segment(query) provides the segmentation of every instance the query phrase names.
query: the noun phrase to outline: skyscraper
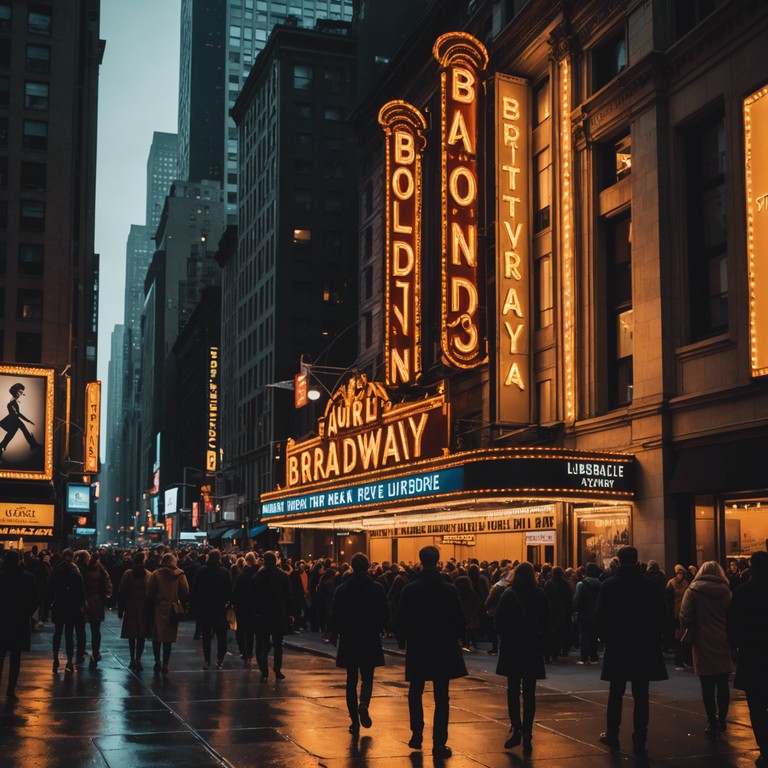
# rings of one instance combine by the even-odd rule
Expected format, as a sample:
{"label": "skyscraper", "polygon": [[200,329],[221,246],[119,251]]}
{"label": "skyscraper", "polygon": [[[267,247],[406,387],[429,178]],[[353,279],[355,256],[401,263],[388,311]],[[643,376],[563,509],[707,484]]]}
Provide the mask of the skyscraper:
{"label": "skyscraper", "polygon": [[153,140],[150,148],[147,163],[146,198],[146,224],[148,237],[154,239],[162,212],[165,199],[169,192],[170,186],[179,177],[178,166],[179,162],[178,135],[156,131],[153,135]]}

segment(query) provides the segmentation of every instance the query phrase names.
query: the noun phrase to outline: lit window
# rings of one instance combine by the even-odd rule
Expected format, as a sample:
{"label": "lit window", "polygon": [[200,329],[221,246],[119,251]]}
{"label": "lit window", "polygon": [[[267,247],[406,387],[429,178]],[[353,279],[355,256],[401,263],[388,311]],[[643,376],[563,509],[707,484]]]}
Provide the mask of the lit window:
{"label": "lit window", "polygon": [[294,229],[293,234],[293,244],[307,244],[311,242],[311,230],[305,229]]}

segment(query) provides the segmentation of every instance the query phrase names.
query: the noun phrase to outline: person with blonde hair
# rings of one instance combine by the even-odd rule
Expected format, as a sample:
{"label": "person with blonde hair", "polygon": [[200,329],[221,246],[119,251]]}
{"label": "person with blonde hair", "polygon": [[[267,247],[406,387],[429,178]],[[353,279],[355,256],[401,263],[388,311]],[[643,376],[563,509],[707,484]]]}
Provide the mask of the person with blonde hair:
{"label": "person with blonde hair", "polygon": [[726,730],[726,720],[730,699],[728,678],[734,667],[731,649],[728,642],[726,625],[732,595],[727,578],[721,566],[715,561],[706,561],[698,570],[695,577],[683,596],[680,613],[681,642],[691,645],[694,674],[699,676],[704,706],[708,722],[705,732],[707,738],[714,741],[718,739],[719,733]]}

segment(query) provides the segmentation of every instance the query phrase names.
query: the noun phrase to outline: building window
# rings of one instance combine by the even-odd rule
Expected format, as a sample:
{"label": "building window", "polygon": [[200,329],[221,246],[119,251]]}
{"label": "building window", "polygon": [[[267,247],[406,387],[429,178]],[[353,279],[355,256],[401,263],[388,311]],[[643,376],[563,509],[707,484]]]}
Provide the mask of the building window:
{"label": "building window", "polygon": [[294,189],[294,210],[301,212],[311,212],[312,204],[312,195],[310,190],[300,189]]}
{"label": "building window", "polygon": [[0,230],[6,230],[8,222],[7,213],[7,200],[0,200]]}
{"label": "building window", "polygon": [[293,234],[293,243],[296,245],[307,245],[311,243],[311,230],[307,229],[294,229]]}
{"label": "building window", "polygon": [[32,191],[39,192],[44,192],[46,188],[46,164],[33,162],[21,162],[21,190],[24,192]]}
{"label": "building window", "polygon": [[8,158],[4,156],[0,156],[0,189],[7,189],[8,181]]}
{"label": "building window", "polygon": [[327,191],[324,198],[324,211],[327,213],[341,213],[343,209],[343,197],[341,193],[337,191]]}
{"label": "building window", "polygon": [[293,87],[298,90],[308,90],[312,88],[314,73],[313,65],[296,63],[293,67]]}
{"label": "building window", "polygon": [[23,288],[18,290],[17,313],[18,318],[23,319],[42,319],[43,293],[42,289],[33,289]]}
{"label": "building window", "polygon": [[539,330],[552,325],[554,312],[553,301],[552,259],[550,253],[535,260],[534,285],[535,317],[535,329]]}
{"label": "building window", "polygon": [[43,231],[45,223],[45,203],[41,201],[29,200],[22,200],[20,204],[20,221],[19,226],[21,230],[28,231]]}
{"label": "building window", "polygon": [[295,158],[294,163],[295,173],[302,175],[311,175],[313,170],[312,163],[308,160],[301,158]]}
{"label": "building window", "polygon": [[7,243],[3,239],[0,243],[0,274],[5,274],[6,270],[7,252]]}
{"label": "building window", "polygon": [[16,362],[37,363],[42,362],[42,336],[38,333],[22,333],[20,332],[16,334]]}
{"label": "building window", "polygon": [[28,16],[28,31],[32,34],[43,35],[47,36],[51,34],[52,16],[46,9],[36,9],[30,10]]}
{"label": "building window", "polygon": [[42,72],[46,73],[50,71],[50,47],[46,46],[31,45],[27,45],[26,58],[26,67],[28,71]]}
{"label": "building window", "polygon": [[[10,30],[12,26],[12,15],[11,6],[5,2],[0,5],[0,29],[5,30]],[[0,353],[3,351],[0,347]]]}
{"label": "building window", "polygon": [[363,298],[367,300],[373,297],[373,266],[367,266],[364,271],[363,282],[364,289],[363,294]]}
{"label": "building window", "polygon": [[534,89],[534,126],[541,125],[545,120],[549,118],[551,113],[550,102],[550,81],[547,79]]}
{"label": "building window", "polygon": [[366,261],[371,260],[373,253],[373,230],[372,226],[367,226],[364,231],[363,248],[363,256]]}
{"label": "building window", "polygon": [[342,138],[338,137],[326,136],[324,142],[326,150],[331,151],[336,151],[338,152],[343,151],[344,146]]}
{"label": "building window", "polygon": [[8,106],[10,98],[10,81],[8,77],[0,77],[0,106]]}
{"label": "building window", "polygon": [[372,313],[369,311],[363,314],[364,332],[364,346],[366,349],[371,347],[373,343],[373,328]]}
{"label": "building window", "polygon": [[5,67],[10,67],[11,59],[11,40],[7,38],[2,38],[0,41],[0,66]]}
{"label": "building window", "polygon": [[690,307],[691,340],[700,340],[728,330],[728,255],[725,183],[725,132],[723,114],[718,114],[696,127],[685,132],[687,213],[688,223],[688,284]]}
{"label": "building window", "polygon": [[298,133],[296,139],[296,144],[298,147],[307,148],[311,147],[311,134],[305,133]]}
{"label": "building window", "polygon": [[593,92],[597,91],[613,79],[626,68],[628,61],[628,56],[625,32],[622,28],[621,32],[595,47],[591,55]]}
{"label": "building window", "polygon": [[342,89],[342,71],[337,68],[325,68],[323,74],[323,78],[326,90],[330,93],[340,93]]}
{"label": "building window", "polygon": [[8,121],[7,117],[0,117],[0,147],[4,147],[8,146]]}
{"label": "building window", "polygon": [[324,119],[331,121],[341,121],[343,118],[343,113],[341,108],[332,106],[326,106],[324,109]]}
{"label": "building window", "polygon": [[44,247],[40,244],[19,244],[19,256],[18,269],[19,275],[24,276],[39,277],[43,275],[44,255]]}
{"label": "building window", "polygon": [[538,232],[550,226],[551,194],[551,152],[549,146],[535,156],[534,195],[534,232]]}
{"label": "building window", "polygon": [[606,221],[606,230],[607,348],[607,391],[609,408],[615,408],[632,403],[633,379],[633,334],[631,235],[631,214],[625,213]]}
{"label": "building window", "polygon": [[49,92],[49,87],[47,83],[28,81],[25,84],[25,94],[24,105],[26,109],[43,110],[48,110]]}
{"label": "building window", "polygon": [[296,116],[302,118],[312,118],[314,115],[314,109],[312,104],[306,103],[296,103]]}
{"label": "building window", "polygon": [[726,0],[674,0],[674,39],[677,40],[689,32]]}

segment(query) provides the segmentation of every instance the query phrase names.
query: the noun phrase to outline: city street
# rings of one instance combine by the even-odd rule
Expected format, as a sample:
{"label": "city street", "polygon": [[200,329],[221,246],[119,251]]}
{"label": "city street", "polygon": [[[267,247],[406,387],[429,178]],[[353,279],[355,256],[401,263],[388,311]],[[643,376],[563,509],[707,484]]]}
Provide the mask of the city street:
{"label": "city street", "polygon": [[[64,655],[58,674],[51,674],[51,626],[33,635],[33,652],[24,655],[17,702],[0,701],[0,765],[4,768],[80,768],[86,766],[125,768],[232,766],[239,768],[388,768],[432,766],[431,745],[430,689],[425,696],[427,725],[423,753],[408,749],[409,728],[402,656],[391,645],[386,668],[377,670],[371,709],[373,727],[352,738],[344,698],[344,673],[332,661],[333,648],[315,635],[293,635],[288,638],[284,668],[286,680],[261,683],[259,670],[242,668],[232,633],[224,670],[201,671],[202,655],[190,621],[181,624],[181,637],[173,652],[168,676],[154,675],[151,647],[144,653],[144,670],[136,675],[128,669],[127,641],[120,639],[118,617],[110,613],[104,625],[102,659],[97,668],[82,667],[72,675],[64,675]],[[622,752],[611,752],[596,741],[603,727],[608,685],[599,680],[599,667],[577,666],[573,657],[548,668],[548,679],[539,685],[532,757],[524,757],[519,749],[503,750],[508,728],[504,680],[493,673],[496,659],[481,651],[467,656],[470,675],[451,684],[450,744],[455,754],[443,763],[451,768],[511,768],[528,764],[555,768],[614,768],[639,765],[696,768],[750,767],[757,755],[742,694],[735,692],[726,732],[717,744],[707,741],[697,678],[689,671],[670,671],[670,681],[652,684],[648,758],[638,759],[631,754],[631,703],[625,700]]]}

